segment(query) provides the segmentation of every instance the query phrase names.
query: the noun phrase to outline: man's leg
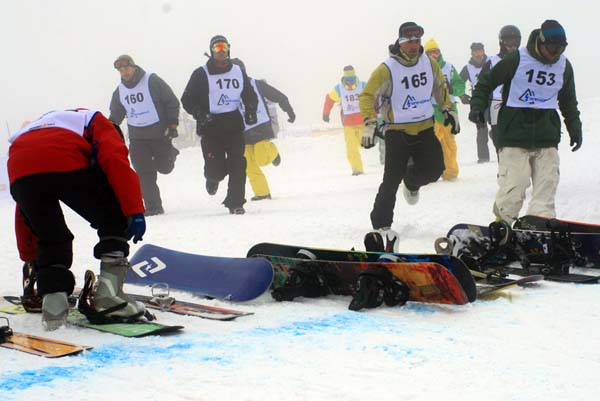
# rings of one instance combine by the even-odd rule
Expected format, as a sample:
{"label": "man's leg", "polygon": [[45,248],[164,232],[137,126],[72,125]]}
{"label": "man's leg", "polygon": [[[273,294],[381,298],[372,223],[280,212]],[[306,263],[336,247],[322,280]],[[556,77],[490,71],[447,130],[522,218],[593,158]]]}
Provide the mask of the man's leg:
{"label": "man's leg", "polygon": [[263,140],[254,144],[254,157],[257,164],[261,167],[267,166],[272,163],[279,153],[277,146],[269,140]]}
{"label": "man's leg", "polygon": [[379,188],[370,217],[373,229],[378,229],[392,226],[397,191],[406,171],[406,166],[408,159],[408,153],[405,142],[403,138],[404,133],[397,131],[388,131],[385,138],[386,144],[386,156],[384,170],[383,180]]}
{"label": "man's leg", "polygon": [[442,175],[444,180],[455,180],[458,176],[459,170],[457,160],[457,148],[454,136],[451,132],[451,126],[444,126],[443,124],[436,121],[435,124],[435,134],[438,139],[442,149],[445,168]]}
{"label": "man's leg", "polygon": [[154,157],[154,152],[152,144],[153,141],[132,140],[130,144],[130,157],[134,168],[138,175],[146,210],[148,214],[159,214],[162,210],[162,202],[159,188],[157,182],[157,164]]}
{"label": "man's leg", "polygon": [[[207,191],[212,195],[217,192],[218,183],[223,180],[227,173],[225,158],[225,151],[220,136],[218,134],[206,134],[201,137],[201,145],[204,161],[204,175],[206,179],[206,183]],[[214,189],[214,192],[210,191]]]}
{"label": "man's leg", "polygon": [[225,164],[228,176],[229,174],[227,195],[223,203],[228,209],[241,208],[245,202],[246,166],[246,159],[244,158],[245,142],[242,131],[233,131],[227,133],[223,136],[224,146],[227,156]]}
{"label": "man's leg", "polygon": [[555,197],[559,181],[560,175],[559,167],[560,163],[558,152],[555,147],[538,149],[532,159],[532,197],[528,207],[527,214],[540,216],[550,218],[556,218],[555,203]]}
{"label": "man's leg", "polygon": [[530,157],[530,153],[527,149],[511,147],[502,147],[498,153],[499,160],[497,181],[499,186],[494,205],[493,210],[497,217],[511,224],[517,219],[525,198],[526,189],[530,184],[531,174]]}
{"label": "man's leg", "polygon": [[417,135],[402,134],[404,137],[404,146],[409,151],[414,163],[411,168],[407,169],[405,179],[404,177],[405,186],[411,191],[416,191],[421,187],[430,183],[437,181],[444,171],[444,163],[442,147],[435,134],[433,128],[421,132]]}
{"label": "man's leg", "polygon": [[259,165],[256,161],[255,155],[256,151],[256,145],[246,145],[245,147],[246,169],[246,173],[253,191],[256,196],[265,196],[271,193],[266,178]]}
{"label": "man's leg", "polygon": [[363,166],[360,151],[360,142],[364,126],[360,125],[358,126],[344,126],[344,132],[347,158],[351,166],[353,173],[364,173]]}
{"label": "man's leg", "polygon": [[487,123],[477,123],[476,125],[477,131],[477,135],[476,139],[477,143],[477,149],[478,163],[482,163],[490,161],[490,156],[488,146],[488,127]]}

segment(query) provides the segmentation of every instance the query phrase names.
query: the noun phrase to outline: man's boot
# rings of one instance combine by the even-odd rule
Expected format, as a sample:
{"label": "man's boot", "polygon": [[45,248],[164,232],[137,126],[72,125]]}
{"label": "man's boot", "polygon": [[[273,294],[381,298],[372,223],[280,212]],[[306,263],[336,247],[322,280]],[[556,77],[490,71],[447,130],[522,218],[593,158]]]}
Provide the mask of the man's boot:
{"label": "man's boot", "polygon": [[124,280],[130,265],[127,259],[123,257],[112,257],[105,256],[101,257],[100,273],[97,279],[97,284],[93,298],[93,306],[100,312],[126,302],[125,306],[107,314],[108,317],[119,318],[134,319],[144,315],[145,308],[142,304],[131,299],[123,291],[123,286]]}
{"label": "man's boot", "polygon": [[42,325],[46,331],[53,331],[66,325],[68,313],[69,313],[69,304],[66,292],[57,292],[43,295],[42,310]]}

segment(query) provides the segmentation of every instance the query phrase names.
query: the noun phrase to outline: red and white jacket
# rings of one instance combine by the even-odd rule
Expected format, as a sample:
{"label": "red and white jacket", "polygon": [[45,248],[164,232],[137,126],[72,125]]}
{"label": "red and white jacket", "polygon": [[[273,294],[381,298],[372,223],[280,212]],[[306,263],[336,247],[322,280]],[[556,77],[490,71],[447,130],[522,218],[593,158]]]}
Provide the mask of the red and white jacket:
{"label": "red and white jacket", "polygon": [[[124,215],[128,216],[144,212],[144,208],[138,176],[129,163],[128,150],[118,131],[110,121],[98,111],[79,109],[77,110],[63,110],[48,112],[37,120],[25,126],[9,138],[11,144],[9,150],[8,173],[11,186],[18,178],[34,174],[73,171],[90,167],[92,157],[105,174],[118,200]],[[29,228],[25,225],[21,214],[16,212],[16,231],[20,254],[23,260],[31,260],[33,250],[26,245],[33,245],[31,240],[27,240],[27,235],[31,235]]]}

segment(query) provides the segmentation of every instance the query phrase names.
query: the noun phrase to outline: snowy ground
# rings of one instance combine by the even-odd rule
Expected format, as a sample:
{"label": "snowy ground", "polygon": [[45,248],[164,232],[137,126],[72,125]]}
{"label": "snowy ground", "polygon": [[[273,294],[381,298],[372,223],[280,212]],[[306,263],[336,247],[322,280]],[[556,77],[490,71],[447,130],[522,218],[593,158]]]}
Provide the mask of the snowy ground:
{"label": "snowy ground", "polygon": [[[98,399],[165,400],[471,400],[599,400],[597,377],[600,366],[600,310],[600,287],[543,282],[537,289],[513,289],[508,297],[456,307],[410,303],[402,308],[386,308],[357,313],[348,311],[349,297],[336,297],[277,304],[266,295],[248,304],[208,303],[256,312],[228,323],[166,314],[158,316],[162,322],[185,325],[185,331],[177,336],[130,339],[71,327],[47,334],[42,331],[38,315],[12,317],[13,329],[94,346],[93,350],[79,356],[50,360],[0,348],[0,400]],[[222,256],[243,256],[253,244],[264,241],[337,248],[361,247],[363,234],[370,229],[369,214],[382,174],[377,148],[362,153],[367,174],[353,177],[345,159],[343,135],[292,136],[278,140],[283,164],[266,169],[274,200],[248,203],[245,216],[231,216],[220,203],[226,191],[223,184],[216,197],[209,197],[204,190],[200,148],[183,149],[174,174],[159,177],[166,215],[148,218],[147,242],[190,252]],[[463,132],[457,137],[461,172],[457,182],[438,182],[422,189],[420,203],[410,208],[399,193],[394,227],[401,235],[400,250],[406,252],[432,252],[433,241],[457,222],[487,223],[492,220],[491,207],[496,188],[496,163],[476,164],[475,131],[462,109]],[[600,223],[598,137],[600,99],[583,100],[584,142],[581,151],[571,154],[564,140],[561,146],[561,181],[556,201],[559,217]],[[21,270],[12,229],[13,203],[0,200],[3,230],[0,239],[0,294],[19,294]],[[80,285],[85,269],[99,267],[90,253],[97,237],[85,221],[67,211],[67,218],[76,238],[73,270]],[[193,299],[189,294],[179,293],[179,299]]]}

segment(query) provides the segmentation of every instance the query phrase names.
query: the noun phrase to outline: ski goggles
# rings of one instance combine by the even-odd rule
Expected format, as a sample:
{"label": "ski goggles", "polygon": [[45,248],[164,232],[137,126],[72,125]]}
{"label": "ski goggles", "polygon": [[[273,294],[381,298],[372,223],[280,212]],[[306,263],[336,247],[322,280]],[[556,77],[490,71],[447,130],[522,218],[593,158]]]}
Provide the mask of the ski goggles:
{"label": "ski goggles", "polygon": [[130,62],[121,60],[116,60],[113,65],[116,70],[120,70],[127,67],[133,66]]}
{"label": "ski goggles", "polygon": [[553,55],[557,55],[562,54],[565,50],[567,45],[548,42],[542,42],[542,43],[548,52],[549,53]]}
{"label": "ski goggles", "polygon": [[439,49],[431,49],[433,50],[428,50],[425,52],[429,55],[435,56],[439,56],[441,53]]}
{"label": "ski goggles", "polygon": [[344,84],[345,85],[349,86],[357,84],[356,83],[356,76],[352,76],[350,77],[343,77],[342,80]]}
{"label": "ski goggles", "polygon": [[423,28],[417,25],[413,25],[405,28],[400,31],[400,35],[397,43],[402,43],[414,41],[419,41],[422,37],[424,33]]}
{"label": "ski goggles", "polygon": [[213,44],[211,50],[214,52],[225,52],[229,51],[229,44],[226,42],[217,42]]}

